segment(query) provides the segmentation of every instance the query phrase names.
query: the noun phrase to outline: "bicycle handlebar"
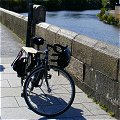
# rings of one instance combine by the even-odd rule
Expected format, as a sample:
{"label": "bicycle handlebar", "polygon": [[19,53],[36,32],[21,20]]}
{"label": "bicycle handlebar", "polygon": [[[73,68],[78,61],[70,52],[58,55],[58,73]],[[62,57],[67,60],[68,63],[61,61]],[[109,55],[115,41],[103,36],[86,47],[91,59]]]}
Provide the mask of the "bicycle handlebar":
{"label": "bicycle handlebar", "polygon": [[57,54],[61,54],[68,46],[65,46],[65,47],[59,44],[55,44],[53,45],[47,44],[47,49],[49,47],[53,49]]}

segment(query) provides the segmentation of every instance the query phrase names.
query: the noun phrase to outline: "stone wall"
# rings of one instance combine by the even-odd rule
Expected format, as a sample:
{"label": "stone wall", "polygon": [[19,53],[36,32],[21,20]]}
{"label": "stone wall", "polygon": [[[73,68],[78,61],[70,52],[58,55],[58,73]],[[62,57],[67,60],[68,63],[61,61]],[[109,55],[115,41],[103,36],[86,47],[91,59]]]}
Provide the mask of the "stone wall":
{"label": "stone wall", "polygon": [[[115,114],[116,118],[120,118],[120,69],[119,48],[107,44],[90,38],[71,31],[59,28],[59,27],[45,23],[38,23],[36,27],[36,35],[39,36],[43,37],[47,42],[52,44],[54,43],[58,43],[64,45],[68,45],[71,50],[72,56],[71,60],[70,65],[66,68],[73,77],[76,83],[80,88],[101,105],[107,110],[110,111]],[[14,32],[22,39],[26,39],[26,32],[27,20],[28,19],[23,16],[13,12],[0,8],[0,19],[1,23],[5,25]]]}
{"label": "stone wall", "polygon": [[27,18],[24,16],[14,12],[10,11],[9,11],[5,9],[0,8],[0,19],[1,23],[8,27],[10,29],[20,37],[20,38],[25,39],[26,37],[27,22]]}

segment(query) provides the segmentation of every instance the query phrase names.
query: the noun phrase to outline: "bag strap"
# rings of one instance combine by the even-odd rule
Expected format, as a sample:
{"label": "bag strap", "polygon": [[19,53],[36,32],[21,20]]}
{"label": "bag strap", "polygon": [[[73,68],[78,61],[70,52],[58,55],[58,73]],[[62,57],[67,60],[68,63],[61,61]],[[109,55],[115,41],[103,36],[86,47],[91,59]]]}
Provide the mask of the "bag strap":
{"label": "bag strap", "polygon": [[11,65],[12,66],[13,66],[15,62],[19,59],[20,59],[23,54],[23,50],[21,49],[17,56]]}

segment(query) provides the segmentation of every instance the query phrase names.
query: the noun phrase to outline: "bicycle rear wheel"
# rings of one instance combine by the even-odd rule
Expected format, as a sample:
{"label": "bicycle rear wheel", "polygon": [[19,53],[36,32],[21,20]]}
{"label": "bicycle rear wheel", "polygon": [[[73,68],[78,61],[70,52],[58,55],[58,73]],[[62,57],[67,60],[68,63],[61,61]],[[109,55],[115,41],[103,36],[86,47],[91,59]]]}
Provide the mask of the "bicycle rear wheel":
{"label": "bicycle rear wheel", "polygon": [[[39,67],[34,70],[27,78],[24,85],[24,97],[27,104],[31,110],[40,115],[50,117],[56,116],[61,114],[65,112],[70,107],[73,102],[75,95],[75,86],[73,80],[69,74],[64,70],[59,68],[59,67],[54,66],[50,66],[50,68],[48,71],[47,79],[49,84],[50,90],[47,89],[47,86],[45,80],[44,67]],[[42,84],[39,85],[33,88],[32,85],[33,78],[35,80],[34,76],[37,74],[42,74],[42,75],[39,81],[43,80],[42,81]]]}

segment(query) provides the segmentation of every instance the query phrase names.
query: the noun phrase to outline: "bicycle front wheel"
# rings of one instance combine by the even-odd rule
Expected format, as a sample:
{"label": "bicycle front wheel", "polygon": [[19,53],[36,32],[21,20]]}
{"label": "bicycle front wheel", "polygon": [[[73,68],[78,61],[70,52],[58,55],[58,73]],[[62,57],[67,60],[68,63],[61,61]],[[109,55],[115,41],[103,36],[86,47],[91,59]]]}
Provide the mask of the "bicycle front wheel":
{"label": "bicycle front wheel", "polygon": [[[58,67],[54,66],[50,66],[49,70],[48,71],[47,79],[49,86],[49,90],[46,83],[44,71],[44,67],[39,67],[34,70],[27,78],[24,85],[24,97],[27,104],[31,110],[40,115],[50,117],[56,116],[61,114],[65,112],[70,107],[73,102],[75,95],[75,86],[73,80],[69,74],[64,70]],[[36,76],[36,74],[40,76],[39,81],[42,81],[42,85],[41,82],[36,82],[39,84],[33,87],[33,78],[34,78],[34,82],[36,78],[38,79],[38,77],[37,77],[33,77]],[[42,75],[39,75],[40,74]]]}

